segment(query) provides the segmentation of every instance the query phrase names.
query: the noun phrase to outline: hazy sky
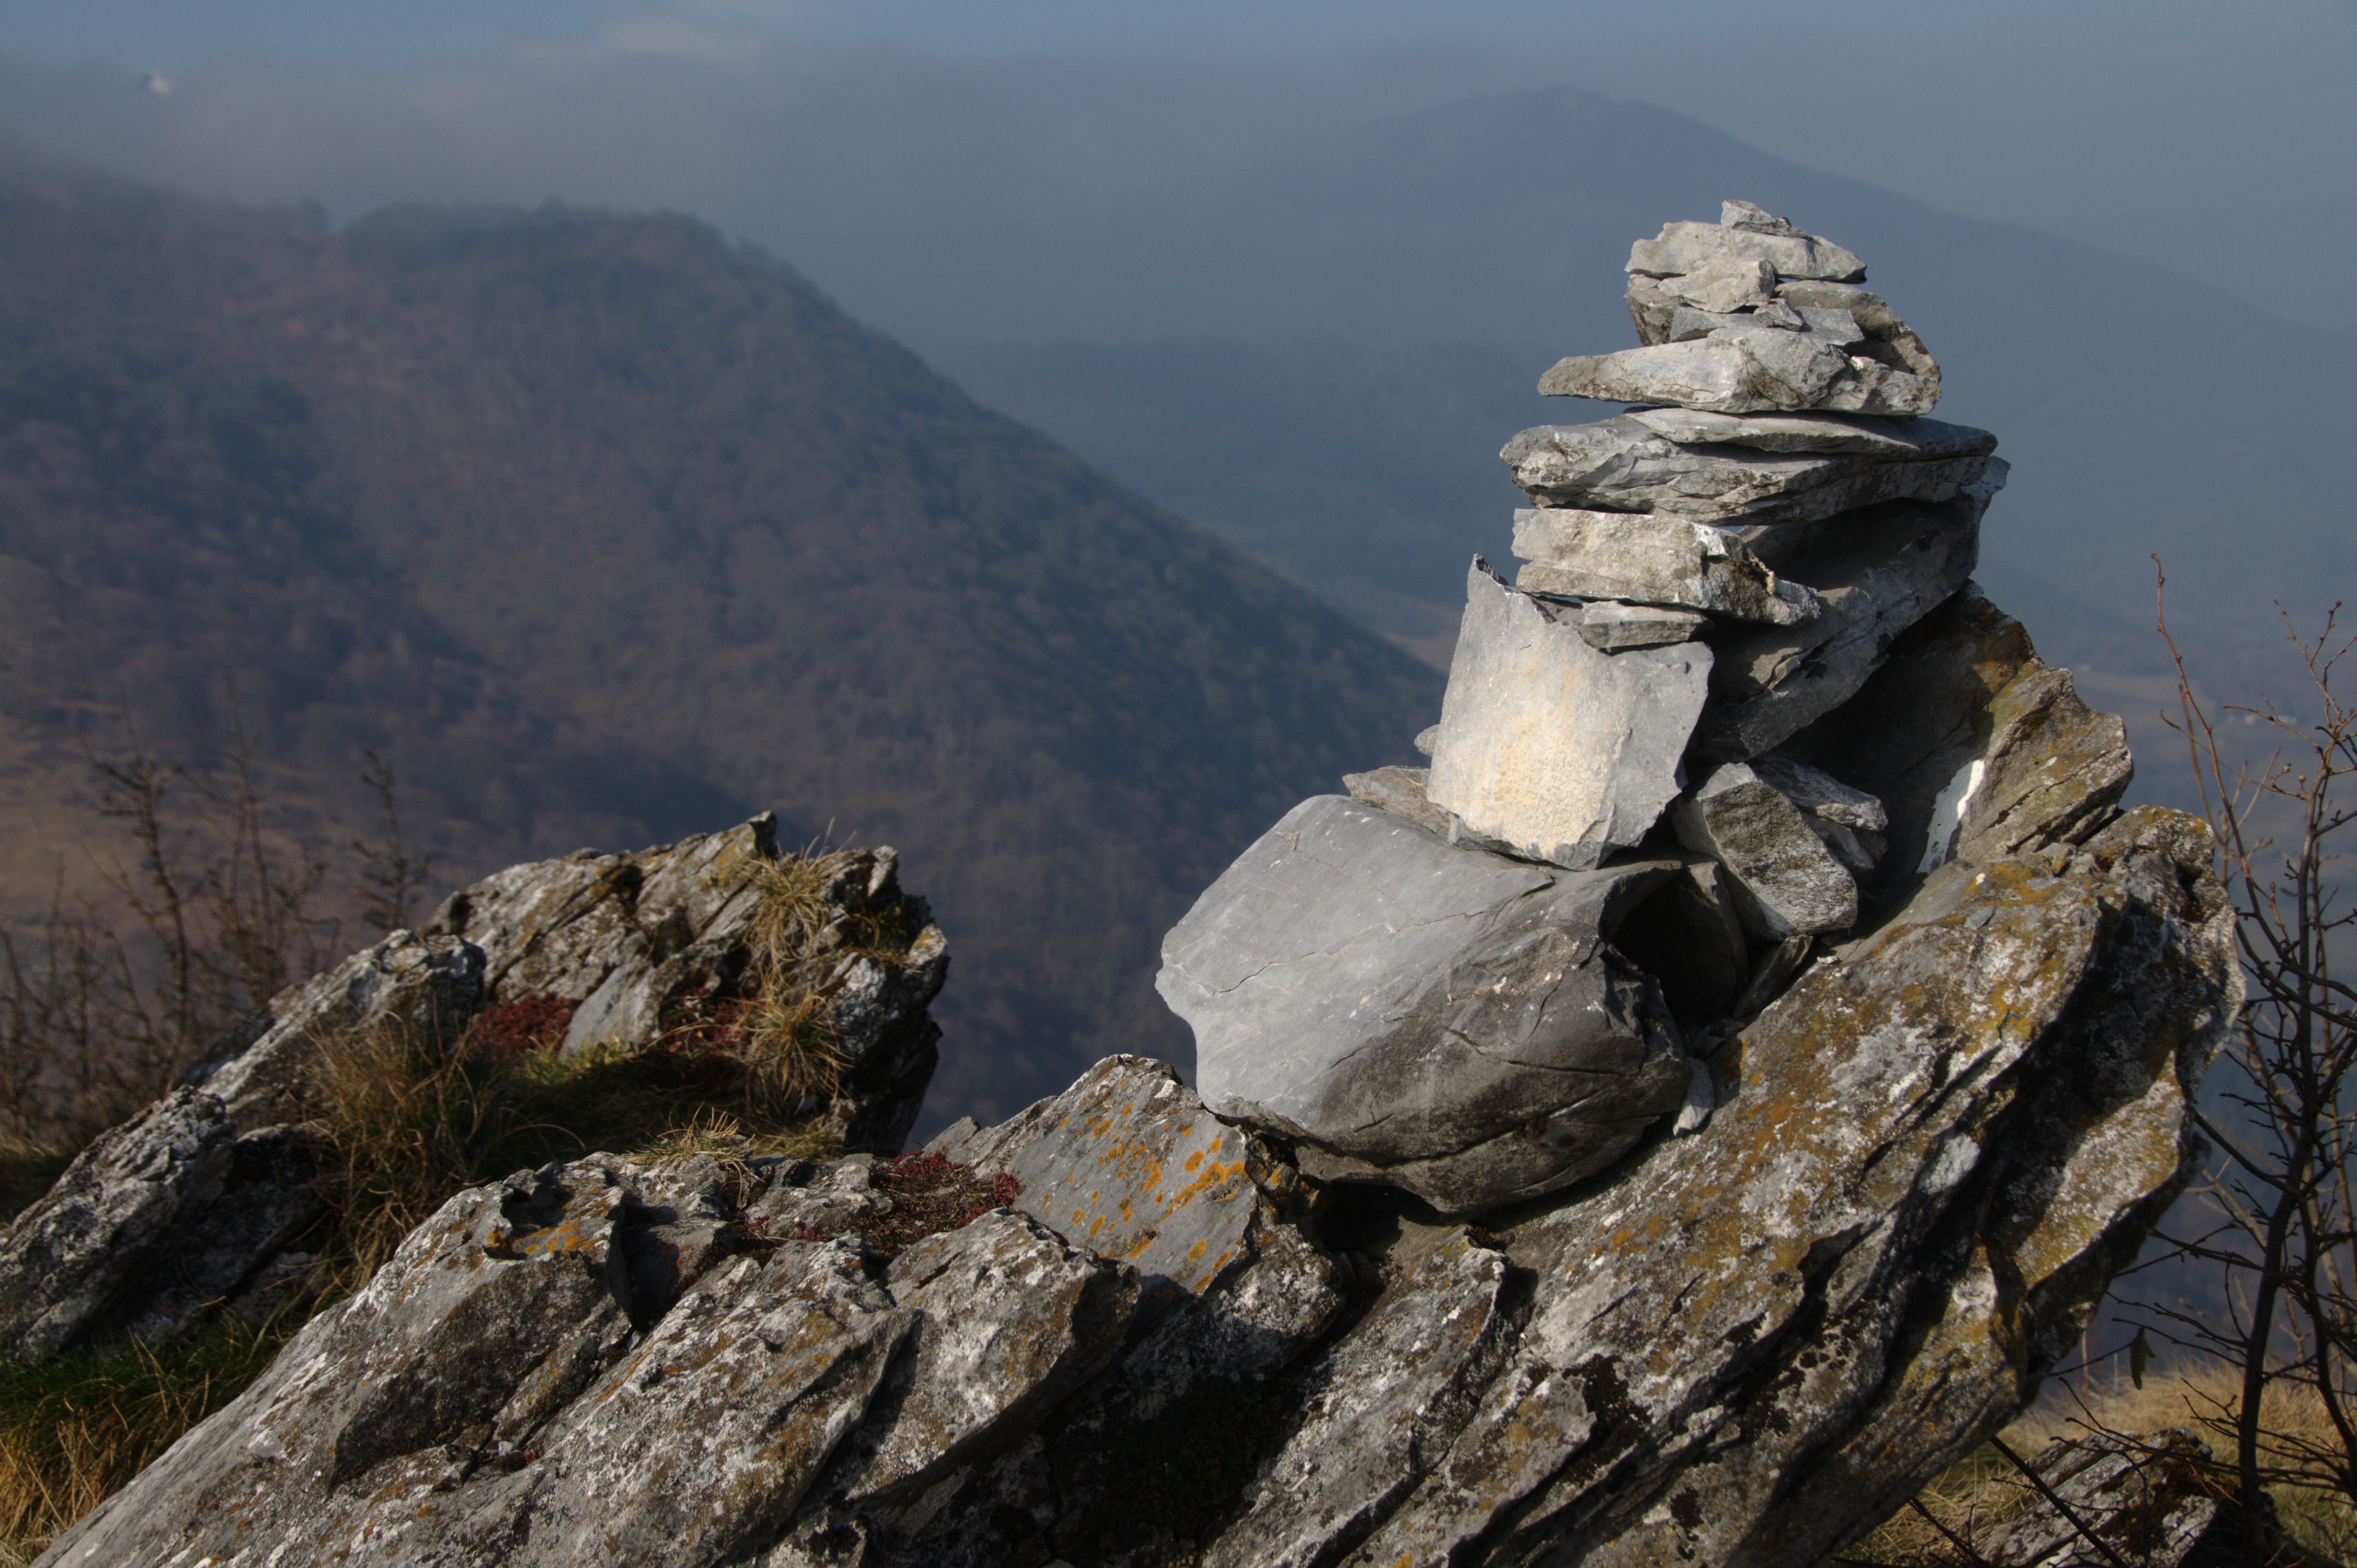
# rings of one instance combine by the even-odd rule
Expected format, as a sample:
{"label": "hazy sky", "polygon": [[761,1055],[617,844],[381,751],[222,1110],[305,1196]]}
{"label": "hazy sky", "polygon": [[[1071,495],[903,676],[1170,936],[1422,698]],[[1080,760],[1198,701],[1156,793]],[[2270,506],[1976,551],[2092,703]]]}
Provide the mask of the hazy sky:
{"label": "hazy sky", "polygon": [[160,69],[188,86],[300,78],[315,99],[393,94],[430,118],[433,105],[402,86],[447,80],[451,70],[528,70],[550,55],[700,55],[714,65],[787,49],[899,51],[952,61],[1039,57],[1303,79],[1368,99],[1419,100],[1517,86],[1564,84],[1671,107],[1793,161],[1878,183],[1955,211],[2017,221],[2158,260],[2287,314],[2336,326],[2357,322],[2346,257],[2357,252],[2357,0],[1983,0],[1942,5],[1814,0],[1770,7],[1726,0],[1454,0],[1447,6],[1387,0],[694,0],[661,11],[576,0],[0,0],[0,59],[100,89]]}

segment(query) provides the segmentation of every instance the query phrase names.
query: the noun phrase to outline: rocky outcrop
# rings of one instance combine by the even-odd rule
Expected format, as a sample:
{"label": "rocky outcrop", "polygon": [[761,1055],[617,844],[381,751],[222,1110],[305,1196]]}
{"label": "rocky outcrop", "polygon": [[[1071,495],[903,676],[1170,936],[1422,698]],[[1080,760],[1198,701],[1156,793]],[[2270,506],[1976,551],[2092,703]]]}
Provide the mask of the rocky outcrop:
{"label": "rocky outcrop", "polygon": [[[396,932],[329,972],[280,993],[156,1106],[99,1137],[0,1240],[0,1329],[20,1357],[43,1358],[91,1337],[124,1330],[153,1341],[222,1305],[265,1305],[289,1271],[301,1273],[305,1232],[319,1216],[309,1069],[326,1041],[390,1026],[448,1044],[473,1022],[521,1005],[568,1020],[562,1048],[642,1050],[657,1043],[676,1002],[726,995],[746,971],[757,904],[754,870],[780,858],[769,816],[735,829],[634,854],[591,854],[513,867],[453,896],[415,932]],[[946,946],[921,903],[900,891],[892,851],[835,855],[830,883],[815,892],[820,965],[831,937],[846,953],[824,979],[824,1028],[845,1061],[837,1091],[811,1108],[850,1147],[897,1151],[911,1127],[935,1060],[938,1032],[925,1013],[946,972]],[[845,924],[864,916],[873,930],[899,932],[888,955],[844,944]]]}
{"label": "rocky outcrop", "polygon": [[[1511,585],[1477,558],[1439,722],[1417,739],[1431,766],[1349,776],[1352,797],[1403,825],[1373,832],[1335,801],[1309,801],[1245,854],[1167,939],[1161,992],[1195,1030],[1201,1090],[1213,1108],[1294,1143],[1305,1169],[1405,1187],[1448,1212],[1472,1216],[1602,1171],[1662,1118],[1689,1129],[1709,1114],[1711,1093],[1671,1094],[1678,1063],[1705,1056],[1788,986],[1814,953],[1876,929],[1938,865],[2083,842],[2112,818],[2130,768],[2118,721],[2092,714],[1970,583],[1981,517],[2006,478],[1988,433],[1834,401],[1733,401],[1666,382],[1608,392],[1657,403],[1593,424],[1525,430],[1501,453],[1535,507],[1515,512],[1514,546],[1527,560]],[[1632,251],[1630,300],[1645,349],[1558,366],[1541,390],[1609,395],[1565,367],[1650,367],[1675,353],[1850,351],[1825,384],[1937,392],[1938,366],[1884,302],[1861,289],[1857,257],[1745,203],[1728,202],[1718,225],[1674,224]],[[1636,875],[1655,873],[1592,905],[1566,898],[1567,873]],[[1460,908],[1451,890],[1497,888]]]}
{"label": "rocky outcrop", "polygon": [[1650,1136],[1586,1184],[1460,1224],[1390,1188],[1320,1182],[1275,1138],[1222,1121],[1160,1065],[1120,1057],[998,1128],[960,1122],[932,1145],[1007,1201],[962,1228],[877,1246],[901,1198],[876,1163],[576,1161],[458,1195],[354,1299],[311,1324],[259,1382],[54,1547],[49,1564],[137,1562],[791,1565],[1588,1563],[1805,1564],[1857,1535],[2018,1409],[2190,1169],[2190,1093],[2235,1003],[2230,920],[2198,822],[2139,808],[2071,851],[1943,865],[1883,927],[1818,962],[1709,1060],[1719,1109],[1687,1137]]}
{"label": "rocky outcrop", "polygon": [[[1519,436],[1506,455],[1540,505],[1516,527],[1531,563],[1511,585],[1479,563],[1429,769],[1378,768],[1298,805],[1243,853],[1168,936],[1157,989],[1197,1034],[1197,1088],[1160,1063],[1121,1056],[996,1128],[962,1122],[906,1160],[577,1159],[457,1195],[358,1294],[309,1325],[259,1382],[57,1544],[47,1562],[669,1563],[684,1568],[1397,1568],[1398,1564],[1805,1565],[1849,1543],[2022,1408],[2195,1167],[2191,1098],[2240,1002],[2233,918],[2197,820],[2118,803],[2130,769],[2118,720],[2093,713],[1965,578],[2002,468],[1985,433],[1823,411],[1929,407],[1939,370],[1841,248],[1737,202],[1717,225],[1673,225],[1632,254],[1630,304],[1648,347],[1550,381],[1653,377],[1689,405]],[[567,1050],[645,1026],[680,990],[729,983],[727,882],[640,862],[575,865],[470,894],[417,938],[416,975],[568,1001]],[[152,1162],[126,1143],[81,1188],[134,1191],[117,1224],[143,1246],[223,1156],[201,1093],[153,1112]],[[846,1007],[927,995],[921,938],[905,966],[835,992]],[[845,908],[897,894],[874,860],[838,879]],[[44,1324],[117,1288],[95,1271],[56,1293]]]}

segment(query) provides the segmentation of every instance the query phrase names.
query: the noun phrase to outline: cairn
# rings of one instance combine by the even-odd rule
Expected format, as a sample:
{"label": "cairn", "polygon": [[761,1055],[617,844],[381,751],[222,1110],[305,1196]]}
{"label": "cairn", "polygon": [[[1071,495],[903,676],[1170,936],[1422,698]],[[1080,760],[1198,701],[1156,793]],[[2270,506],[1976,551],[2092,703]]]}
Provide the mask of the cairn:
{"label": "cairn", "polygon": [[[1872,291],[1858,256],[1746,202],[1728,201],[1718,223],[1674,222],[1631,248],[1627,301],[1641,347],[1556,363],[1540,390],[1631,404],[1603,422],[1524,430],[1501,452],[1533,506],[1515,513],[1513,581],[1476,556],[1440,721],[1416,738],[1429,768],[1382,768],[1297,808],[1221,878],[1167,939],[1158,989],[1197,1032],[1199,1084],[1211,1109],[1291,1142],[1305,1173],[1397,1185],[1459,1214],[1552,1190],[1608,1166],[1664,1116],[1687,1132],[1706,1122],[1719,1090],[1705,1058],[1782,992],[1827,936],[1857,928],[1872,890],[1904,898],[1968,836],[1989,771],[2045,746],[2046,784],[2007,787],[2016,845],[2094,832],[2126,782],[2118,720],[2088,714],[2011,622],[1969,588],[1982,515],[2007,475],[1990,433],[1932,421],[1941,371],[1920,338]],[[2035,745],[1975,741],[2010,722],[1943,705],[1988,698],[1942,666],[1975,658],[2043,693]],[[1909,630],[1945,606],[1917,686],[1858,699]]]}

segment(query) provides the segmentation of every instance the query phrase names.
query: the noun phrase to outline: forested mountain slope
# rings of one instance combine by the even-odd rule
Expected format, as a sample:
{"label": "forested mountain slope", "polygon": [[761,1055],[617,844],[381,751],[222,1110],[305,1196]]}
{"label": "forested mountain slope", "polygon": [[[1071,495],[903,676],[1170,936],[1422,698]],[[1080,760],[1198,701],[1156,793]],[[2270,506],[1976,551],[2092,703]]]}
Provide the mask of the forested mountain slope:
{"label": "forested mountain slope", "polygon": [[348,832],[361,804],[350,783],[363,745],[391,752],[447,884],[533,855],[661,840],[774,806],[782,833],[898,843],[910,885],[932,897],[956,954],[933,1114],[1003,1114],[1115,1048],[1185,1056],[1184,1036],[1147,987],[1156,940],[1203,884],[1286,805],[1347,769],[1400,758],[1437,709],[1437,678],[1287,582],[1103,478],[1052,442],[974,403],[894,342],[846,317],[789,268],[687,220],[547,209],[393,209],[331,235],[307,212],[209,206],[130,188],[13,174],[0,187],[0,700],[7,723],[5,897],[19,918],[46,896],[77,733],[101,736],[122,703],[154,744],[227,724],[220,682],[231,676],[298,824]]}

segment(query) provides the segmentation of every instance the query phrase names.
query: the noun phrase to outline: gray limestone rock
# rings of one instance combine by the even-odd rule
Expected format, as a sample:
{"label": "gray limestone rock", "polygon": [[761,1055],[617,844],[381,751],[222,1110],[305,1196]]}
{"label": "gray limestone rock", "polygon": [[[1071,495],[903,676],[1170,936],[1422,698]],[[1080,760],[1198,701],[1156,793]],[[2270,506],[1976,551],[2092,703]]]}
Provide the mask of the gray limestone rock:
{"label": "gray limestone rock", "polygon": [[2081,842],[2109,822],[2134,772],[2120,718],[2089,710],[2072,690],[2070,673],[2040,660],[2024,628],[1969,585],[1895,640],[1881,669],[1850,700],[1784,743],[1784,752],[1871,789],[1889,810],[1890,850],[1867,887],[1880,905],[1896,906],[1929,873],[1952,861],[1969,865]]}
{"label": "gray limestone rock", "polygon": [[1866,336],[1847,311],[1797,308],[1780,299],[1741,311],[1721,312],[1681,306],[1673,313],[1666,341],[1676,342],[1704,338],[1721,331],[1739,332],[1766,328],[1806,332],[1827,343],[1844,349],[1866,341]]}
{"label": "gray limestone rock", "polygon": [[1737,907],[1733,878],[1713,859],[1697,854],[1673,878],[1627,916],[1613,940],[1615,947],[1659,982],[1667,1001],[1679,1017],[1698,1022],[1727,1016],[1749,982],[1751,967],[1748,939]]}
{"label": "gray limestone rock", "polygon": [[[1039,1101],[999,1126],[983,1130],[963,1118],[927,1146],[986,1176],[1010,1175],[1021,1185],[1020,1207],[1072,1240],[1127,1263],[1139,1271],[1147,1308],[1159,1311],[1184,1296],[1201,1298],[1264,1268],[1264,1252],[1292,1253],[1297,1240],[1285,1213],[1288,1177],[1245,1131],[1222,1123],[1165,1065],[1140,1057],[1106,1058],[1061,1095]],[[1324,1267],[1312,1267],[1308,1278],[1282,1292],[1312,1300],[1303,1317],[1318,1323],[1337,1308]]]}
{"label": "gray limestone rock", "polygon": [[897,1360],[868,1418],[855,1434],[826,1480],[826,1491],[856,1508],[916,1493],[958,1466],[985,1460],[1014,1446],[1062,1399],[1105,1368],[1119,1349],[1140,1294],[1136,1270],[1069,1244],[1026,1215],[1003,1209],[918,1242],[891,1262],[884,1283],[894,1301],[919,1314],[909,1353]]}
{"label": "gray limestone rock", "polygon": [[[1981,1553],[1996,1568],[2099,1568],[2106,1548],[2141,1568],[2230,1568],[2244,1562],[2243,1535],[2234,1503],[2216,1496],[2217,1466],[2205,1443],[2191,1430],[2178,1427],[2137,1438],[2099,1434],[2078,1439],[2058,1439],[2029,1462],[2070,1513],[2042,1496],[2030,1497],[2020,1513],[1980,1545]],[[2100,1545],[2087,1542],[2081,1526],[2093,1532]]]}
{"label": "gray limestone rock", "polygon": [[1798,807],[1809,825],[1839,861],[1859,874],[1871,871],[1885,852],[1889,815],[1878,798],[1837,780],[1824,771],[1770,751],[1751,759],[1754,774]]}
{"label": "gray limestone rock", "polygon": [[1725,413],[1822,409],[1875,414],[1913,415],[1930,413],[1939,400],[1938,381],[1845,352],[1841,346],[1812,331],[1722,328],[1707,337],[1683,342],[1664,342],[1604,355],[1566,357],[1544,374],[1538,387],[1544,394],[1586,397],[1609,402],[1656,403]]}
{"label": "gray limestone rock", "polygon": [[1426,727],[1416,735],[1413,743],[1417,752],[1428,757],[1437,739],[1438,727],[1437,724]]}
{"label": "gray limestone rock", "polygon": [[1938,381],[1942,371],[1922,341],[1879,295],[1850,284],[1816,280],[1793,279],[1780,283],[1776,291],[1780,300],[1798,308],[1806,317],[1812,310],[1838,310],[1846,314],[1865,335],[1865,347],[1858,350],[1895,369]]}
{"label": "gray limestone rock", "polygon": [[1557,607],[1508,586],[1478,556],[1468,575],[1468,607],[1461,624],[1426,792],[1432,804],[1458,817],[1471,832],[1512,845],[1519,854],[1572,867],[1592,866],[1615,851],[1639,843],[1678,788],[1678,764],[1706,691],[1710,655],[1700,642],[1606,653],[1580,636],[1577,607]]}
{"label": "gray limestone rock", "polygon": [[[2035,854],[1947,875],[1876,932],[1822,959],[1714,1057],[1717,1108],[1690,1136],[1641,1140],[1611,1176],[1487,1214],[1478,1230],[1437,1223],[1403,1195],[1321,1193],[1272,1146],[1217,1119],[1161,1065],[1118,1058],[1001,1129],[954,1128],[943,1144],[1034,1173],[1030,1216],[1000,1211],[882,1262],[856,1244],[758,1240],[735,1207],[791,1175],[805,1194],[864,1190],[863,1165],[574,1163],[458,1195],[355,1298],[305,1328],[254,1386],[58,1541],[44,1563],[480,1563],[727,1568],[1089,1562],[1138,1564],[1813,1563],[1837,1553],[2019,1409],[2075,1347],[2095,1301],[2197,1167],[2190,1099],[2240,1001],[2231,915],[2199,822],[2141,807],[2055,865]],[[709,1223],[730,1240],[641,1300],[632,1236]],[[1177,1294],[1102,1364],[1136,1282],[1116,1253],[1132,1251]],[[2053,1473],[2129,1517],[2178,1515],[2065,1460]],[[1237,1251],[1198,1295],[1176,1282],[1231,1243]]]}
{"label": "gray limestone rock", "polygon": [[1671,808],[1670,820],[1681,844],[1717,860],[1732,875],[1736,908],[1749,934],[1760,940],[1778,941],[1792,936],[1847,929],[1857,920],[1858,891],[1854,873],[1833,853],[1799,804],[1749,765],[1731,762],[1716,768]]}
{"label": "gray limestone rock", "polygon": [[1725,445],[1774,453],[1857,453],[1881,459],[1900,461],[1990,455],[1997,448],[1997,438],[1990,432],[1925,418],[1900,421],[1873,416],[1822,413],[1730,414],[1676,408],[1640,408],[1620,416],[1682,446]]}
{"label": "gray limestone rock", "polygon": [[1318,1145],[1453,1212],[1469,1212],[1562,1185],[1611,1163],[1652,1120],[1682,1105],[1690,1074],[1665,1010],[1644,979],[1601,948],[1623,913],[1679,868],[1672,860],[1577,873],[1452,847],[1351,801],[1323,796],[1300,804],[1242,856],[1167,937],[1157,990],[1196,1033],[1198,1082],[1213,1112]]}
{"label": "gray limestone rock", "polygon": [[[1980,516],[1987,504],[1986,489],[1941,504],[1890,502],[1846,523],[1841,534],[1808,558],[1804,567],[1821,609],[1814,618],[1796,626],[1731,631],[1717,638],[1711,704],[1695,731],[1694,752],[1706,760],[1743,760],[1772,748],[1851,698],[1882,663],[1898,636],[1964,585],[1976,562]],[[1992,466],[1991,480],[2002,483],[2002,460]]]}
{"label": "gray limestone rock", "polygon": [[1592,509],[1679,516],[1700,521],[1768,524],[1817,521],[1887,499],[1946,500],[1984,477],[1990,462],[1986,454],[1970,452],[1931,457],[1843,453],[1766,454],[1744,446],[1681,445],[1656,434],[1651,423],[1632,414],[1589,425],[1536,427],[1519,434],[1501,451],[1519,487],[1542,507]]}
{"label": "gray limestone rock", "polygon": [[1661,293],[1681,303],[1707,312],[1730,312],[1748,307],[1764,306],[1775,298],[1777,276],[1774,267],[1762,257],[1725,254],[1706,262],[1685,274],[1659,279]]}
{"label": "gray limestone rock", "polygon": [[[753,868],[778,853],[767,815],[738,828],[633,854],[580,855],[511,868],[453,896],[418,932],[397,932],[326,972],[280,993],[167,1100],[104,1135],[0,1238],[0,1326],[15,1327],[17,1354],[38,1358],[116,1329],[156,1339],[188,1326],[222,1304],[296,1283],[307,1264],[277,1262],[317,1213],[310,1073],[327,1042],[389,1026],[447,1044],[484,1008],[545,993],[577,1000],[573,1034],[596,1042],[641,1048],[661,1035],[662,1005],[684,990],[730,982],[745,969]],[[925,1011],[946,972],[946,945],[921,902],[899,889],[892,851],[847,854],[823,899],[841,918],[875,913],[914,937],[886,962],[864,952],[844,957],[825,977],[827,1024],[845,1063],[838,1091],[819,1111],[847,1146],[899,1149],[914,1121],[933,1067],[938,1030]]]}
{"label": "gray limestone rock", "polygon": [[1864,280],[1866,266],[1852,252],[1784,223],[1782,227],[1731,226],[1723,221],[1717,224],[1677,220],[1665,224],[1656,239],[1633,243],[1627,270],[1660,278],[1691,274],[1715,261],[1756,259],[1767,263],[1780,278],[1819,279],[1853,282]]}
{"label": "gray limestone rock", "polygon": [[1688,607],[1736,619],[1784,627],[1808,622],[1819,613],[1816,594],[1805,585],[1779,577],[1732,529],[1670,516],[1567,509],[1517,509],[1513,539],[1515,552],[1528,563],[1517,573],[1516,585],[1528,594]]}
{"label": "gray limestone rock", "polygon": [[75,1159],[48,1194],[15,1219],[0,1244],[0,1329],[15,1355],[30,1358],[51,1356],[77,1339],[93,1318],[108,1311],[152,1250],[191,1208],[200,1208],[227,1180],[237,1133],[219,1098],[182,1087],[128,1122],[102,1133]]}
{"label": "gray limestone rock", "polygon": [[1710,621],[1698,612],[1655,605],[1635,604],[1602,599],[1585,602],[1577,627],[1580,637],[1593,648],[1610,652],[1631,649],[1660,647],[1695,640]]}
{"label": "gray limestone rock", "polygon": [[1272,1466],[1254,1478],[1241,1516],[1202,1558],[1204,1568],[1314,1568],[1335,1560],[1335,1547],[1364,1534],[1390,1507],[1422,1456],[1444,1451],[1471,1416],[1481,1389],[1495,1376],[1513,1343],[1509,1260],[1458,1228],[1415,1257],[1396,1260],[1400,1278],[1345,1341],[1316,1358],[1298,1378],[1300,1428]]}
{"label": "gray limestone rock", "polygon": [[1425,792],[1428,771],[1391,766],[1367,773],[1345,775],[1341,782],[1352,799],[1417,824],[1445,840],[1450,837],[1454,821],[1450,813],[1431,804]]}

